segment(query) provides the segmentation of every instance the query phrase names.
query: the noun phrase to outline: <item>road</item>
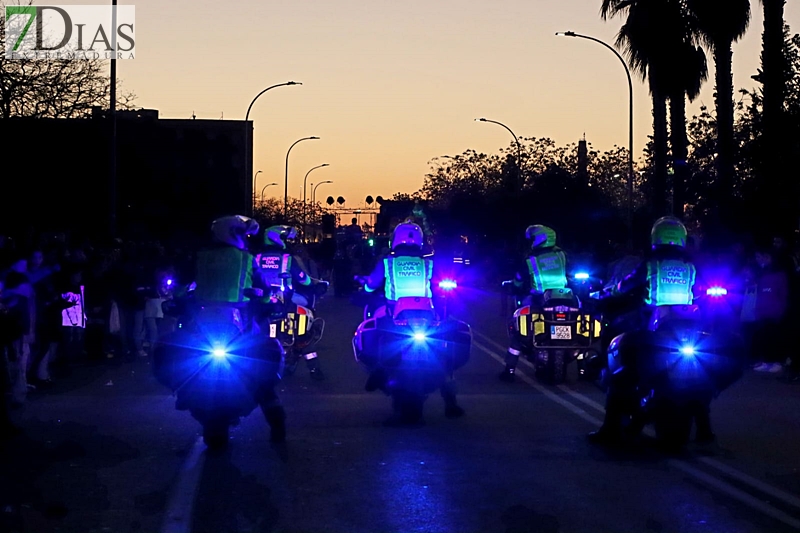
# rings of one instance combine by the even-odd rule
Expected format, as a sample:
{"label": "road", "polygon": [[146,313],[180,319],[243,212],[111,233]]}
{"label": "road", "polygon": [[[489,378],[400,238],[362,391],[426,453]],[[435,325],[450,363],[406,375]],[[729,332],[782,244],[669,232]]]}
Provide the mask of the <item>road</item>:
{"label": "road", "polygon": [[800,530],[800,460],[797,444],[800,433],[800,387],[778,382],[775,376],[750,372],[717,400],[712,411],[719,445],[709,448],[690,447],[681,457],[665,457],[647,440],[636,450],[612,452],[589,446],[584,436],[602,421],[603,394],[591,384],[577,381],[573,367],[567,384],[552,388],[533,381],[531,368],[523,364],[516,384],[500,383],[505,332],[496,293],[459,286],[459,300],[452,312],[471,323],[475,336],[471,360],[457,375],[465,418],[446,420],[441,397],[432,396],[427,403],[423,428],[385,428],[381,423],[390,413],[390,400],[380,393],[364,392],[365,375],[354,361],[349,342],[362,312],[346,300],[327,296],[318,309],[327,322],[319,350],[327,381],[313,382],[302,368],[282,382],[281,396],[288,412],[288,443],[284,446],[269,445],[267,424],[257,410],[233,430],[230,452],[221,456],[206,455],[197,424],[187,413],[174,410],[174,398],[152,378],[147,357],[130,364],[107,364],[77,369],[48,394],[34,394],[19,416],[26,435],[3,445],[0,493],[5,527],[17,520],[34,532],[218,532],[629,532],[776,532]]}

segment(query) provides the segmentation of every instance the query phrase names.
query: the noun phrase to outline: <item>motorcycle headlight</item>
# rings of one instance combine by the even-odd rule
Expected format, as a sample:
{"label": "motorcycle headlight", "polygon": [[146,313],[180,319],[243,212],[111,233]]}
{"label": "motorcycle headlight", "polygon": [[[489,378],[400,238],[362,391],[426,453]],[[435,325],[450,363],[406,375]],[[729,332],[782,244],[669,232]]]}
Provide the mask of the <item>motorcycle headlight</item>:
{"label": "motorcycle headlight", "polygon": [[221,358],[226,358],[228,354],[226,350],[221,348],[217,348],[212,351],[212,355],[216,358],[223,359]]}
{"label": "motorcycle headlight", "polygon": [[415,332],[413,336],[414,340],[419,342],[424,341],[425,341],[427,337],[425,333],[423,332]]}
{"label": "motorcycle headlight", "polygon": [[690,357],[694,356],[696,353],[694,346],[688,345],[684,345],[679,350],[681,354],[685,356]]}
{"label": "motorcycle headlight", "polygon": [[579,272],[575,274],[575,279],[578,280],[588,280],[589,278],[589,274],[585,272]]}

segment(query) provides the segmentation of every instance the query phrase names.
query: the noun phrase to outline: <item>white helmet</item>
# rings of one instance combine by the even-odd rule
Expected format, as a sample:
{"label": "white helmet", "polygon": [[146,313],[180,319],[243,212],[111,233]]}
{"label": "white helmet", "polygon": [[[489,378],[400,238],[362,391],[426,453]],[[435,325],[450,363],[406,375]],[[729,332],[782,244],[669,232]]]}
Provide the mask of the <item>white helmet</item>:
{"label": "white helmet", "polygon": [[402,245],[417,246],[415,247],[422,248],[424,240],[423,232],[420,226],[416,224],[407,222],[398,225],[395,229],[392,237],[391,244],[392,250],[395,250],[397,246]]}
{"label": "white helmet", "polygon": [[259,229],[257,221],[248,217],[239,215],[228,216],[217,219],[212,223],[211,230],[214,237],[219,241],[231,245],[243,251],[246,247],[245,239],[247,235],[252,235],[257,233]]}

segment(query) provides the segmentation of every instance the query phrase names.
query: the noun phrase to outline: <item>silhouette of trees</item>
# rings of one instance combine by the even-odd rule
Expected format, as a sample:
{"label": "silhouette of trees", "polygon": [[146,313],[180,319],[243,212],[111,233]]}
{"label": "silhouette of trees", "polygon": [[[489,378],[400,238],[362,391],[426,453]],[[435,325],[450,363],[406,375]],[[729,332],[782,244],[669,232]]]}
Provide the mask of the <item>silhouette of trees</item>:
{"label": "silhouette of trees", "polygon": [[[5,58],[5,19],[0,26],[0,118],[24,117],[39,118],[78,118],[90,115],[93,107],[99,106],[107,110],[110,106],[110,85],[107,62],[103,60],[87,59],[59,60],[9,59]],[[117,90],[117,108],[130,110],[136,97],[133,93]],[[4,12],[5,3],[0,1],[0,9]]]}

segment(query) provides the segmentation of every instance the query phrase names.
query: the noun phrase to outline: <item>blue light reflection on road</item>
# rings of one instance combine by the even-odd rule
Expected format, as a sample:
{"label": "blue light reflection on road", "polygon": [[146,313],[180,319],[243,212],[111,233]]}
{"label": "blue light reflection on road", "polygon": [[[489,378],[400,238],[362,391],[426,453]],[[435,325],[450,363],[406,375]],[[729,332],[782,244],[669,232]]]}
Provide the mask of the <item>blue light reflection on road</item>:
{"label": "blue light reflection on road", "polygon": [[386,511],[385,515],[387,519],[386,531],[420,532],[445,531],[454,531],[458,529],[456,524],[451,523],[449,515],[452,511],[447,492],[449,488],[446,477],[441,475],[442,465],[430,464],[437,463],[437,459],[432,459],[429,454],[402,446],[391,451],[389,456],[380,465],[379,477],[383,477],[385,489],[381,499]]}

